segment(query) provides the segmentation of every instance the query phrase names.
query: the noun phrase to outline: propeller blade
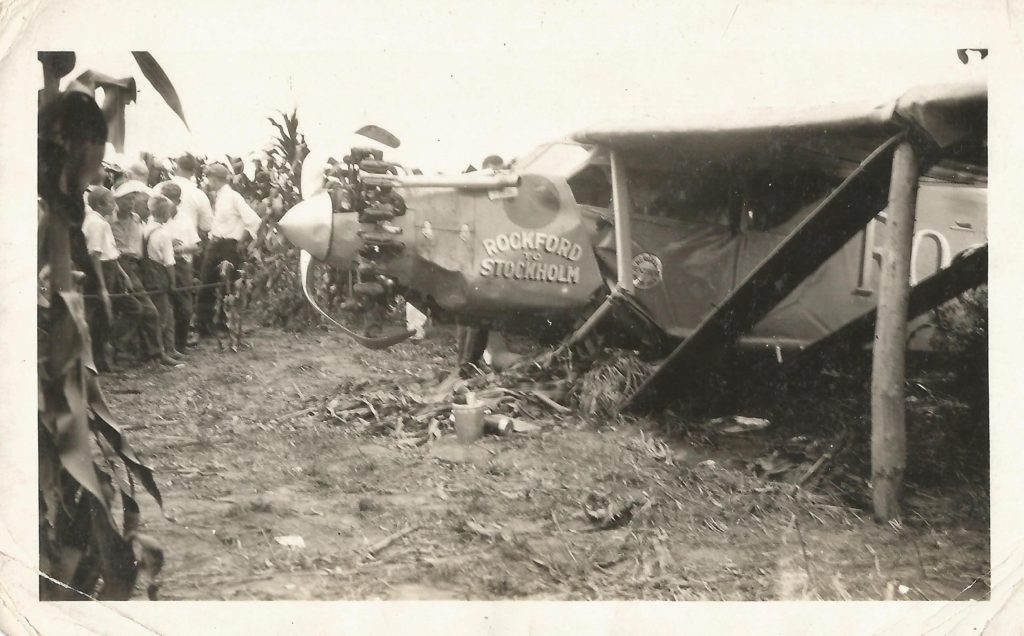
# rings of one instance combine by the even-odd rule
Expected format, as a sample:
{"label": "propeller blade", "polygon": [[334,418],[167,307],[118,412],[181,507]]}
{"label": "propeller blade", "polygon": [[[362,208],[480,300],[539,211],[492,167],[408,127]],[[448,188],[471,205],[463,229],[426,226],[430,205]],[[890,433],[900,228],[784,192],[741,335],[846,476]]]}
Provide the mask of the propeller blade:
{"label": "propeller blade", "polygon": [[391,148],[398,148],[400,145],[400,140],[390,132],[376,125],[366,125],[356,131],[356,134],[366,137]]}
{"label": "propeller blade", "polygon": [[315,301],[309,289],[309,282],[310,266],[313,256],[303,249],[300,253],[300,278],[303,292],[307,300],[317,311],[359,344],[372,350],[384,349],[415,335],[415,331],[401,331],[391,335],[374,338],[365,337],[339,323],[326,313]]}
{"label": "propeller blade", "polygon": [[303,160],[300,175],[300,194],[304,200],[312,197],[324,189],[325,181],[325,173],[328,166],[328,161],[330,155],[322,151],[313,150],[309,152]]}

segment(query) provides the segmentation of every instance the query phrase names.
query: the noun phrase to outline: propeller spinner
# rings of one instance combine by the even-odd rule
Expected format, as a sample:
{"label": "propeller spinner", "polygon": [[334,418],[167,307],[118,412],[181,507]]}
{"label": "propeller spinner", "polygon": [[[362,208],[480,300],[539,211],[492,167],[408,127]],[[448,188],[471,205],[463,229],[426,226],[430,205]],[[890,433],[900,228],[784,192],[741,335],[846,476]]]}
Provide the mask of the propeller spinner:
{"label": "propeller spinner", "polygon": [[[309,253],[320,261],[326,259],[330,251],[333,219],[332,202],[329,194],[321,188],[319,192],[305,199],[288,210],[278,223],[278,228],[287,240],[297,247]],[[304,195],[307,190],[303,188]]]}

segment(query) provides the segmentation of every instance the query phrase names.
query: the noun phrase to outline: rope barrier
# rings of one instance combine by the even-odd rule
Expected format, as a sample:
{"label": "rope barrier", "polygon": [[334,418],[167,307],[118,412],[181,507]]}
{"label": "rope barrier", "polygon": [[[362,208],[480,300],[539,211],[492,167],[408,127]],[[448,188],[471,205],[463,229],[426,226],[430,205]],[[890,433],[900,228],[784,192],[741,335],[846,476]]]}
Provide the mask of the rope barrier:
{"label": "rope barrier", "polygon": [[[107,297],[111,298],[146,295],[153,293],[176,292],[222,286],[227,287],[232,283],[229,281],[221,282],[190,285],[192,286],[177,287],[165,290],[161,289],[145,289],[138,291],[109,293]],[[81,294],[84,299],[97,299],[101,298],[101,294]]]}

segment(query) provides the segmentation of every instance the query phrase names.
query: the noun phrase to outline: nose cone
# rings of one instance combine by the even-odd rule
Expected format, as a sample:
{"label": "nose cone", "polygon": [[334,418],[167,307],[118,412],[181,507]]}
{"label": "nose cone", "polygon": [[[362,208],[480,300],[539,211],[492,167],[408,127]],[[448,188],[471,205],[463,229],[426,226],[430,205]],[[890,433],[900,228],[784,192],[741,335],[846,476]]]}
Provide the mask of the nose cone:
{"label": "nose cone", "polygon": [[328,193],[321,192],[292,207],[279,222],[278,227],[285,237],[294,245],[308,252],[320,261],[326,259],[330,249],[333,216],[331,200]]}

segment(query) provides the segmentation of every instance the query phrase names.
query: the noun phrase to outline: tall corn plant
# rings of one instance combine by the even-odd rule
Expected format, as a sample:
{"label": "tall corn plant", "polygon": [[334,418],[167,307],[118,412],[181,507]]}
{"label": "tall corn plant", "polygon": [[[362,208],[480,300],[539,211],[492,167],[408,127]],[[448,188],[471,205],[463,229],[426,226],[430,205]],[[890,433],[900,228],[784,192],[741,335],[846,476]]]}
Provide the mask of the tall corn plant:
{"label": "tall corn plant", "polygon": [[99,171],[108,127],[93,95],[78,89],[59,93],[57,81],[74,67],[74,53],[40,53],[44,69],[44,88],[40,95],[38,154],[38,253],[39,289],[37,310],[40,599],[46,600],[129,599],[141,577],[150,576],[149,597],[155,597],[155,576],[163,562],[163,553],[153,540],[139,533],[140,515],[135,489],[139,484],[162,506],[162,501],[151,470],[136,456],[105,401],[93,362],[83,299],[72,264],[72,254],[82,248],[83,190]]}
{"label": "tall corn plant", "polygon": [[[278,111],[279,118],[267,117],[277,133],[265,148],[269,159],[258,168],[256,181],[263,184],[243,193],[255,209],[262,211],[265,221],[241,271],[241,277],[224,299],[225,307],[231,306],[235,315],[234,323],[239,332],[242,311],[261,325],[293,329],[301,329],[322,324],[321,318],[305,299],[298,276],[299,250],[287,243],[275,230],[276,223],[283,213],[301,200],[299,185],[302,161],[309,152],[304,135],[299,130],[297,109],[289,113]],[[343,298],[347,279],[334,268],[323,266],[318,268],[311,285],[322,307],[335,308]]]}
{"label": "tall corn plant", "polygon": [[275,157],[282,163],[289,167],[296,178],[301,168],[301,162],[308,153],[304,135],[298,132],[299,124],[296,107],[290,115],[283,111],[279,111],[280,121],[272,117],[268,117],[268,121],[276,128],[278,135],[272,140],[270,154]]}

